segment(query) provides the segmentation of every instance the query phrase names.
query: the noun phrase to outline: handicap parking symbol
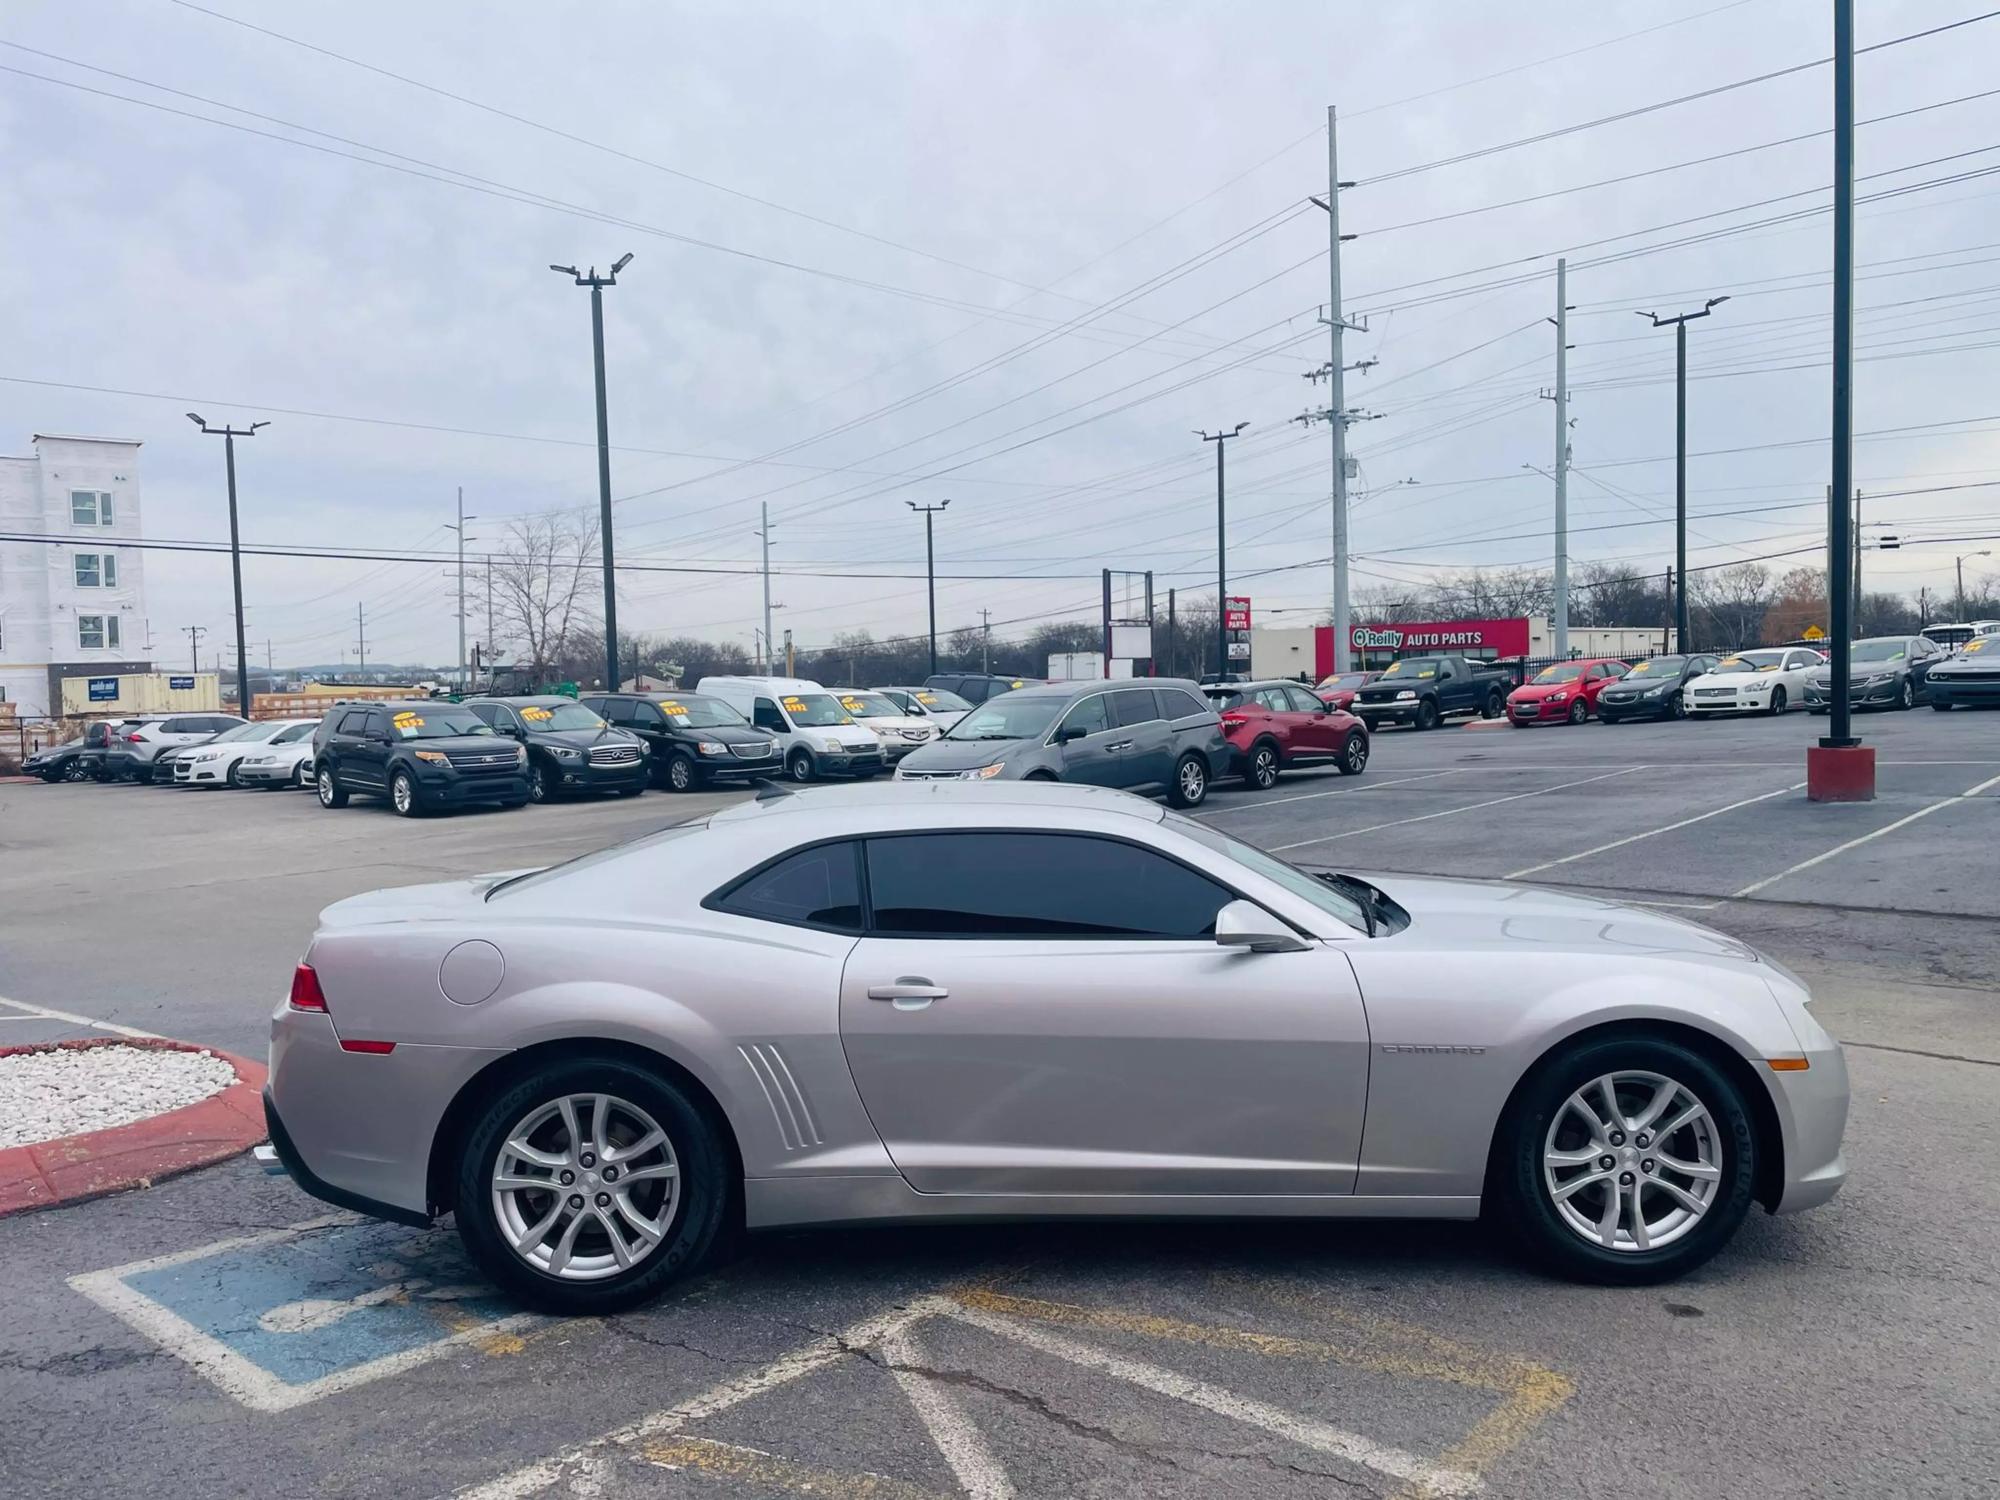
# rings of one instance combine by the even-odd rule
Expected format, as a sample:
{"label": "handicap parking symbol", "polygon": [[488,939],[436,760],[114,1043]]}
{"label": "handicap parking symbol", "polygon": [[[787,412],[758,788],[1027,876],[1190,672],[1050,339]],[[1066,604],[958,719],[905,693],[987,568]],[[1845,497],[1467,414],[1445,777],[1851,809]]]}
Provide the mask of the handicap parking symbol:
{"label": "handicap parking symbol", "polygon": [[73,1277],[70,1286],[168,1349],[245,1406],[258,1411],[283,1411],[466,1349],[495,1354],[517,1351],[521,1331],[543,1320],[516,1311],[476,1275],[454,1237],[437,1231],[418,1231],[341,1214]]}

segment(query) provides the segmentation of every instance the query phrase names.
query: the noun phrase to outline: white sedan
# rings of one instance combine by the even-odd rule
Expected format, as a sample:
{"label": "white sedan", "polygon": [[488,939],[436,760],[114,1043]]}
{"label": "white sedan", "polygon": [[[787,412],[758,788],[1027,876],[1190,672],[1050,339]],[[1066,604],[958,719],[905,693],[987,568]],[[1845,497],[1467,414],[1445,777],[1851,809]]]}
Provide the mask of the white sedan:
{"label": "white sedan", "polygon": [[1727,656],[1708,672],[1691,680],[1685,690],[1685,705],[1690,717],[1727,713],[1759,712],[1777,715],[1804,704],[1807,677],[1811,671],[1824,665],[1824,660],[1816,651],[1799,647],[1750,650]]}
{"label": "white sedan", "polygon": [[230,730],[204,745],[180,752],[173,761],[173,779],[176,786],[238,787],[244,785],[302,785],[300,767],[309,756],[318,719],[289,719],[251,722]]}

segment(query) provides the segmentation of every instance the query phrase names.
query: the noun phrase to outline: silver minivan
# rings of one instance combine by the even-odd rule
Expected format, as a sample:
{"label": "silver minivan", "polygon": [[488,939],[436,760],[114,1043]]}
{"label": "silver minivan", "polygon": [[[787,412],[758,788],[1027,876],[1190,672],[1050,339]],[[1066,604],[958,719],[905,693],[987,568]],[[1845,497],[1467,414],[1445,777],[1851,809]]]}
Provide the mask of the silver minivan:
{"label": "silver minivan", "polygon": [[1146,794],[1164,794],[1175,807],[1193,807],[1205,800],[1211,780],[1227,771],[1230,752],[1217,715],[1193,682],[1176,679],[1036,685],[998,695],[968,712],[942,738],[911,753],[895,770],[898,780],[947,779],[978,781],[997,779],[1050,780],[1109,787]]}

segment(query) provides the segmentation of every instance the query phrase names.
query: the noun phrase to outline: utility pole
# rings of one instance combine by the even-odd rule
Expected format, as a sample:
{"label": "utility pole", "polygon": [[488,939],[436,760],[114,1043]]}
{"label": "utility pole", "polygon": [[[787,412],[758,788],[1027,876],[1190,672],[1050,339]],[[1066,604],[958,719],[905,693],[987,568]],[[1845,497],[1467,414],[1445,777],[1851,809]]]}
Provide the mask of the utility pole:
{"label": "utility pole", "polygon": [[765,675],[772,675],[772,613],[770,559],[770,525],[768,513],[768,502],[760,503],[761,522],[758,534],[760,538],[762,551],[763,617],[763,669]]}
{"label": "utility pole", "polygon": [[990,609],[982,608],[980,612],[982,619],[982,675],[990,674]]}
{"label": "utility pole", "polygon": [[206,627],[197,626],[182,627],[184,633],[189,634],[191,647],[191,672],[198,673],[199,669],[199,637],[207,632]]}
{"label": "utility pole", "polygon": [[935,505],[921,505],[913,501],[905,501],[910,509],[924,516],[926,540],[928,611],[929,626],[929,674],[937,674],[937,635],[935,601],[933,515],[946,509],[951,502],[947,499]]}
{"label": "utility pole", "polygon": [[358,671],[365,671],[366,653],[364,604],[357,600],[357,645]]}
{"label": "utility pole", "polygon": [[1638,314],[1650,318],[1654,328],[1673,325],[1676,331],[1676,533],[1675,576],[1678,582],[1678,591],[1675,596],[1675,621],[1680,649],[1686,651],[1688,638],[1686,536],[1687,505],[1686,496],[1686,324],[1691,320],[1708,316],[1715,307],[1731,299],[1726,294],[1708,299],[1700,310],[1663,318],[1651,311]]}
{"label": "utility pole", "polygon": [[1665,581],[1666,617],[1663,628],[1663,654],[1673,651],[1683,654],[1689,653],[1692,649],[1685,635],[1674,635],[1675,625],[1675,569],[1670,565],[1666,570]]}
{"label": "utility pole", "polygon": [[267,637],[266,647],[267,667],[267,677],[275,677],[274,661],[271,640]]}
{"label": "utility pole", "polygon": [[1556,324],[1556,525],[1556,595],[1554,599],[1556,655],[1566,659],[1570,653],[1570,262],[1559,257],[1556,261],[1556,316],[1549,321]]}
{"label": "utility pole", "polygon": [[1169,651],[1169,676],[1177,676],[1177,633],[1176,610],[1176,589],[1169,588],[1167,598],[1168,635]]}
{"label": "utility pole", "polygon": [[579,274],[574,266],[550,265],[550,269],[573,278],[576,285],[589,288],[591,296],[600,506],[600,527],[602,548],[605,634],[607,657],[606,690],[616,692],[619,676],[614,550],[603,329],[602,289],[616,285],[617,275],[633,260],[629,252],[612,265],[608,274],[600,278],[592,265],[587,275]]}
{"label": "utility pole", "polygon": [[1857,489],[1853,496],[1852,589],[1852,616],[1856,629],[1860,627],[1863,603],[1861,512],[1861,492]]}
{"label": "utility pole", "polygon": [[1313,199],[1329,216],[1329,305],[1321,320],[1330,331],[1330,417],[1332,473],[1332,621],[1334,636],[1334,668],[1337,673],[1348,670],[1350,652],[1349,527],[1345,428],[1348,420],[1344,395],[1343,333],[1348,330],[1365,331],[1366,324],[1345,320],[1342,309],[1340,271],[1340,244],[1356,236],[1341,234],[1339,226],[1339,191],[1354,184],[1340,180],[1337,172],[1337,107],[1327,106],[1328,164],[1328,192],[1325,200]]}
{"label": "utility pole", "polygon": [[228,503],[235,616],[236,657],[239,709],[248,718],[250,703],[248,683],[236,481],[233,444],[236,436],[251,437],[269,422],[253,422],[246,430],[225,426],[213,429],[199,414],[188,412],[188,416],[204,434],[224,436],[225,442]]}
{"label": "utility pole", "polygon": [[1976,557],[1991,556],[1991,549],[1983,549],[1973,553],[1955,556],[1954,560],[1956,577],[1956,609],[1957,619],[1961,622],[1965,621],[1966,615],[1965,596],[1963,578],[1963,562],[1967,556]]}
{"label": "utility pole", "polygon": [[485,571],[486,593],[486,626],[485,655],[488,668],[488,684],[490,689],[493,679],[492,666],[495,648],[495,625],[493,583],[493,565],[490,554]]}
{"label": "utility pole", "polygon": [[465,514],[463,507],[463,487],[457,488],[457,523],[448,527],[456,533],[458,600],[457,616],[458,668],[458,684],[461,694],[467,690],[465,563],[466,523],[478,517]]}
{"label": "utility pole", "polygon": [[1234,429],[1211,434],[1203,430],[1196,431],[1204,442],[1215,442],[1217,455],[1217,474],[1218,597],[1217,604],[1218,676],[1226,677],[1229,673],[1227,615],[1225,450],[1227,441],[1239,435],[1250,424],[1240,421]]}

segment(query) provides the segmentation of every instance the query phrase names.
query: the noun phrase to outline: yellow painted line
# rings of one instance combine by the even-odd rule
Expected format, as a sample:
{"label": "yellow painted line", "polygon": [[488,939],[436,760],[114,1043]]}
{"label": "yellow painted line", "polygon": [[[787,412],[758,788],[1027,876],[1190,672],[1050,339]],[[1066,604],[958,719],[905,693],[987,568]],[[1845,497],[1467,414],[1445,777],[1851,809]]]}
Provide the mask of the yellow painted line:
{"label": "yellow painted line", "polygon": [[817,1469],[761,1450],[691,1436],[650,1440],[639,1445],[638,1456],[655,1467],[837,1500],[948,1500],[942,1496],[888,1476],[865,1471],[845,1472]]}

